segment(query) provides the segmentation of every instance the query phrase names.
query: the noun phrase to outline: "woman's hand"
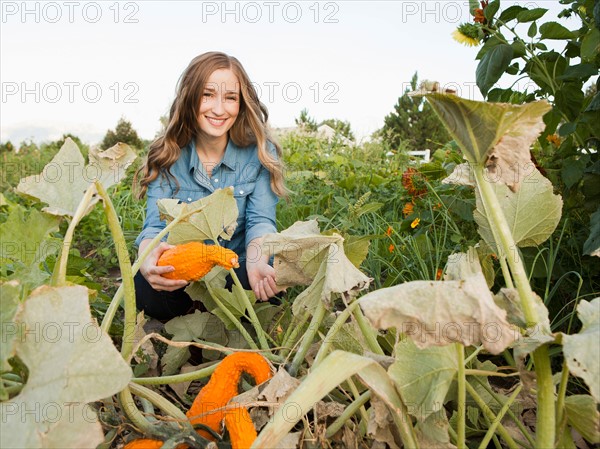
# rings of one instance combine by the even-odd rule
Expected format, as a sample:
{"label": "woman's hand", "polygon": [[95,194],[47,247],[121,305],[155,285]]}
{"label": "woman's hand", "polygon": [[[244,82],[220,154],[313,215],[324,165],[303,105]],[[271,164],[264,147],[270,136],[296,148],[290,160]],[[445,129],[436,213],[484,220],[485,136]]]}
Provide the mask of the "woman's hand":
{"label": "woman's hand", "polygon": [[262,254],[261,249],[262,237],[254,240],[248,245],[247,252],[247,257],[246,266],[249,283],[254,293],[257,300],[262,301],[267,301],[268,299],[285,290],[277,285],[275,281],[275,269],[268,263],[269,259],[269,254]]}
{"label": "woman's hand", "polygon": [[[174,271],[176,269],[172,266],[157,266],[157,262],[163,252],[175,246],[162,242],[154,249],[144,261],[140,267],[140,272],[148,282],[152,288],[158,291],[173,291],[186,286],[188,282],[184,280],[173,280],[163,277],[162,274]],[[145,240],[141,242],[139,251],[140,255],[150,240]]]}

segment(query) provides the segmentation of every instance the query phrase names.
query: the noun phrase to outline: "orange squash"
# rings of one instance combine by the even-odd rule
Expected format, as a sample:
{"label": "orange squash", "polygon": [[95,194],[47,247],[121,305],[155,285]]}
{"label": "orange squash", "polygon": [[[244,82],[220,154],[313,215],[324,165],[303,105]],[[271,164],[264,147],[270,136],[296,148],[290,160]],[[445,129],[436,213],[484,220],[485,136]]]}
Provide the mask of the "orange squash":
{"label": "orange squash", "polygon": [[159,259],[157,263],[158,266],[173,266],[176,270],[162,275],[169,279],[195,281],[205,276],[215,265],[219,265],[227,269],[240,267],[239,266],[237,253],[223,247],[216,245],[207,245],[201,242],[190,242],[184,244],[178,245],[164,252]]}

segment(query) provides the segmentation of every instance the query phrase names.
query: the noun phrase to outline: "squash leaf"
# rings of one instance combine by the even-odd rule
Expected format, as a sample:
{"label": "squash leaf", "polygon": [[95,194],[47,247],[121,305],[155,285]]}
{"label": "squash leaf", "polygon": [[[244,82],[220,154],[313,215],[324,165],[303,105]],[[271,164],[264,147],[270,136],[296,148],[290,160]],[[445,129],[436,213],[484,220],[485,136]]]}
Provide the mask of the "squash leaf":
{"label": "squash leaf", "polygon": [[25,302],[23,311],[18,318],[19,324],[28,330],[17,342],[16,353],[29,369],[29,379],[20,394],[0,404],[0,447],[15,448],[94,448],[103,441],[102,429],[94,410],[87,403],[111,396],[126,387],[132,376],[131,370],[114,346],[109,336],[103,333],[91,316],[87,288],[79,286],[53,288],[44,286],[35,290]]}
{"label": "squash leaf", "polygon": [[492,103],[468,100],[455,95],[430,92],[425,94],[422,90],[411,93],[411,95],[425,96],[444,125],[461,149],[466,159],[472,164],[484,164],[492,176],[490,178],[505,184],[514,191],[518,190],[520,184],[527,173],[526,169],[530,161],[530,146],[543,130],[545,126],[541,117],[552,108],[545,100],[518,105],[505,103]]}
{"label": "squash leaf", "polygon": [[[52,160],[44,168],[41,174],[29,176],[21,180],[16,188],[16,192],[24,196],[29,197],[49,204],[41,210],[53,215],[64,216],[73,216],[88,186],[99,180],[106,189],[124,179],[126,169],[137,157],[133,149],[126,144],[118,143],[105,151],[90,148],[89,160],[87,165],[78,146],[71,138],[67,138],[64,144]],[[89,205],[85,213],[88,214],[100,197],[96,196]]]}
{"label": "squash leaf", "polygon": [[579,318],[583,325],[581,330],[578,334],[572,335],[563,335],[562,338],[564,355],[570,372],[574,375],[582,378],[590,389],[590,393],[597,403],[600,403],[600,360],[597,353],[598,343],[600,340],[600,297],[594,299],[590,302],[582,300],[577,307],[577,313]]}

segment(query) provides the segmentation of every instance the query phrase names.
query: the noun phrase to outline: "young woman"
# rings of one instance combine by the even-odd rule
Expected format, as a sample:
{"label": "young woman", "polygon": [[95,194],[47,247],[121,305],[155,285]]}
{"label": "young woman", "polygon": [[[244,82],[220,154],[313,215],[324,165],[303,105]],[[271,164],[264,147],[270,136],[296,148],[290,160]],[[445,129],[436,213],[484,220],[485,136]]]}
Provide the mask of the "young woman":
{"label": "young woman", "polygon": [[[240,267],[236,272],[245,289],[252,289],[259,300],[266,300],[280,292],[275,282],[273,269],[269,264],[268,254],[260,254],[260,244],[265,234],[275,232],[275,208],[279,197],[285,195],[280,147],[269,140],[267,125],[268,113],[266,107],[261,103],[244,69],[237,59],[219,52],[209,52],[194,58],[181,76],[165,132],[150,145],[147,161],[138,174],[140,181],[140,197],[147,194],[147,211],[143,229],[136,241],[140,254],[147,245],[166,225],[160,220],[156,200],[163,198],[176,198],[184,202],[192,202],[207,196],[216,189],[233,186],[239,214],[237,227],[230,241],[218,241],[222,245],[234,251],[239,255]],[[189,312],[195,304],[184,291],[187,281],[165,279],[162,274],[173,271],[173,267],[156,265],[158,258],[170,245],[163,241],[143,263],[135,279],[137,307],[156,319],[168,319]]]}

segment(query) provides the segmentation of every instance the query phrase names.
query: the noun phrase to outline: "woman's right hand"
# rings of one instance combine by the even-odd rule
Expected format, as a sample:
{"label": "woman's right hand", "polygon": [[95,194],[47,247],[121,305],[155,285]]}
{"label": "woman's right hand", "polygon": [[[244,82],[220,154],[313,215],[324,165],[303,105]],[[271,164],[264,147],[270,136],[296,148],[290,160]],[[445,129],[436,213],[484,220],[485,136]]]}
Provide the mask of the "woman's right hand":
{"label": "woman's right hand", "polygon": [[[174,271],[176,269],[172,266],[157,266],[157,262],[163,252],[174,247],[174,246],[162,241],[149,255],[144,261],[140,267],[140,272],[148,282],[152,288],[158,291],[173,291],[186,286],[188,282],[184,280],[173,280],[163,277],[162,274]],[[143,241],[140,245],[140,253],[142,253],[146,245],[144,243],[147,241]]]}

